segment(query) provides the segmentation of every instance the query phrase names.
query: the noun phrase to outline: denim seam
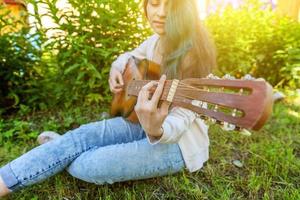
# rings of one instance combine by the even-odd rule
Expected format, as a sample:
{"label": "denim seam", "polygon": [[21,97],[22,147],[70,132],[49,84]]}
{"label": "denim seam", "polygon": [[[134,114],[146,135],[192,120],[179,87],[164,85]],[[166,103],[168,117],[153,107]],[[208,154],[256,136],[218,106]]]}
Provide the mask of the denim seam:
{"label": "denim seam", "polygon": [[[79,146],[81,146],[79,148],[81,149],[81,153],[82,153],[96,146],[97,145],[91,146],[89,146],[89,147],[85,149],[80,141],[79,142]],[[75,139],[74,138],[73,134],[70,134],[74,144],[75,144],[75,145],[75,149],[78,145],[76,145],[77,144]]]}
{"label": "denim seam", "polygon": [[[112,127],[108,126],[108,120],[103,120],[104,125],[103,128],[104,126],[103,130],[104,136],[106,132],[107,133],[109,132],[106,130],[110,129],[109,131],[111,131],[111,128]],[[114,139],[115,139],[115,138],[114,137]]]}
{"label": "denim seam", "polygon": [[22,182],[20,178],[20,177],[17,176],[13,170],[11,166],[11,163],[8,163],[8,168],[9,166],[10,171],[14,177],[15,177],[18,182],[14,185],[10,187],[9,188],[10,191],[12,191],[16,188],[21,187],[19,186],[24,187],[24,185],[20,182]]}
{"label": "denim seam", "polygon": [[10,162],[8,165],[12,173],[18,181],[20,183],[21,182],[19,178],[14,172],[12,169],[11,164]]}
{"label": "denim seam", "polygon": [[62,162],[75,157],[80,154],[78,153],[75,154],[70,157],[66,157],[62,160],[60,160],[54,163],[55,164],[51,164],[48,166],[52,166],[46,169],[42,169],[44,168],[40,169],[45,171],[39,172],[41,170],[38,170],[38,173],[34,175],[30,175],[26,177],[22,178],[23,183],[25,179],[26,182],[26,180],[28,181],[32,180],[37,177],[44,174],[45,173],[60,165],[61,165]]}
{"label": "denim seam", "polygon": [[12,187],[12,189],[19,186],[24,186],[22,183],[20,179],[21,178],[17,176],[13,170],[11,166],[11,163],[8,164],[8,165],[13,175],[14,175],[18,182],[15,186]]}
{"label": "denim seam", "polygon": [[38,171],[39,173],[38,173],[34,175],[30,175],[21,179],[23,180],[21,181],[28,180],[28,181],[32,180],[37,177],[45,173],[62,164],[62,162],[63,162],[69,159],[72,159],[77,156],[81,153],[82,153],[92,148],[94,147],[88,147],[87,149],[80,152],[78,152],[73,155],[69,157],[65,157],[64,159],[56,161],[54,164],[50,164],[49,166],[52,166],[46,169],[40,169],[45,171],[40,172],[39,172],[39,170]]}
{"label": "denim seam", "polygon": [[[75,149],[77,145],[76,144],[76,139],[75,141],[74,137],[72,133],[70,134],[73,142],[75,146]],[[80,148],[83,153],[85,151],[83,147],[83,146],[79,140],[79,142]]]}

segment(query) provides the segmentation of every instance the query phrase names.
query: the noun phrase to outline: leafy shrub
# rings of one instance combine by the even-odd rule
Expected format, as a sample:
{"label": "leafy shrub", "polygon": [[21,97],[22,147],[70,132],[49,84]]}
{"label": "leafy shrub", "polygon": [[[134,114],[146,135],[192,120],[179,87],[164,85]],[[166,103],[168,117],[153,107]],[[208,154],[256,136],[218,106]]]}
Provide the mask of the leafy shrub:
{"label": "leafy shrub", "polygon": [[[103,102],[107,102],[111,96],[108,89],[108,73],[112,62],[119,54],[138,45],[149,33],[144,27],[140,6],[138,2],[133,0],[93,0],[89,1],[77,0],[69,0],[72,9],[66,10],[62,12],[56,5],[56,1],[40,0],[32,3],[36,6],[35,15],[36,21],[40,22],[42,19],[37,9],[37,4],[43,5],[47,10],[46,15],[55,23],[55,28],[51,29],[44,29],[41,24],[36,27],[39,27],[38,32],[48,36],[43,42],[44,46],[44,61],[49,64],[46,72],[48,77],[44,82],[47,98],[51,97],[54,103],[62,103],[67,106],[77,102],[83,102],[87,104]],[[54,30],[56,34],[51,34]]]}
{"label": "leafy shrub", "polygon": [[8,140],[20,140],[27,141],[31,139],[35,139],[37,137],[38,133],[37,131],[32,130],[32,123],[21,120],[16,119],[12,120],[8,120],[4,121],[3,119],[0,119],[0,146],[3,145],[4,142]]}
{"label": "leafy shrub", "polygon": [[[33,0],[29,1],[34,9],[32,16],[33,27],[25,27],[17,33],[5,34],[0,36],[0,43],[1,47],[0,54],[0,76],[1,82],[0,89],[0,110],[5,107],[20,106],[22,112],[28,113],[32,109],[37,107],[41,109],[53,106],[68,106],[78,104],[89,105],[109,102],[111,96],[109,92],[107,79],[111,63],[118,55],[137,46],[151,33],[144,20],[140,2],[136,0],[92,0],[88,1],[78,0],[69,0],[72,9],[64,10],[59,10],[56,0]],[[239,77],[247,73],[267,79],[274,86],[288,86],[294,88],[300,87],[299,68],[300,64],[300,24],[289,19],[277,16],[272,10],[261,10],[261,4],[252,2],[237,10],[228,7],[225,11],[212,14],[205,21],[215,39],[219,55],[218,60],[219,69],[217,73],[221,74],[230,73]],[[54,24],[54,28],[47,28],[42,25],[43,17],[50,19]],[[0,32],[7,24],[12,25],[11,21],[1,17]],[[41,6],[47,10],[44,14],[39,11]],[[35,34],[29,36],[28,32],[35,29]]]}
{"label": "leafy shrub", "polygon": [[206,22],[214,37],[217,47],[219,56],[218,63],[219,74],[231,73],[239,77],[248,73],[258,77],[262,77],[269,81],[274,86],[285,86],[300,87],[299,70],[300,64],[299,60],[300,34],[300,24],[286,17],[279,16],[270,9],[261,9],[261,4],[256,1],[251,1],[242,6],[239,10],[228,7],[222,12],[218,12],[208,17]]}
{"label": "leafy shrub", "polygon": [[[0,108],[4,108],[6,109],[11,108],[20,103],[24,103],[29,96],[31,96],[30,92],[29,92],[36,83],[41,76],[38,72],[38,69],[34,67],[39,61],[39,52],[37,48],[33,45],[32,41],[32,37],[28,35],[28,28],[24,27],[24,28],[15,33],[2,32],[3,33],[0,38],[0,81]],[[11,19],[4,18],[7,13],[3,13],[5,14],[0,15],[0,30],[7,30],[14,24],[15,25],[22,22]]]}
{"label": "leafy shrub", "polygon": [[[111,96],[108,89],[108,74],[112,61],[121,53],[135,47],[149,35],[149,30],[145,26],[139,2],[134,0],[93,0],[89,1],[77,0],[69,0],[73,9],[65,10],[58,10],[57,1],[42,0],[34,1],[27,1],[32,5],[34,12],[31,17],[34,22],[32,29],[36,32],[34,36],[38,49],[31,48],[32,42],[29,42],[23,32],[19,32],[18,36],[11,34],[9,39],[2,35],[0,40],[8,42],[1,45],[9,47],[2,50],[2,54],[16,69],[8,66],[1,68],[1,73],[6,75],[6,80],[10,82],[15,79],[6,72],[7,67],[11,69],[11,74],[22,73],[22,77],[27,81],[19,82],[15,87],[8,84],[2,86],[10,90],[3,95],[8,95],[13,96],[17,99],[22,99],[22,103],[31,107],[45,108],[57,105],[69,106],[75,103],[84,103],[89,106],[92,103],[108,102]],[[44,16],[49,19],[54,23],[54,28],[45,28],[42,23]],[[9,58],[11,53],[7,52],[9,49],[14,50],[18,56],[13,59]],[[21,91],[25,92],[24,88],[26,85],[28,97],[19,96]],[[38,74],[33,74],[33,71],[24,70],[23,68],[30,69],[38,71]],[[41,13],[40,8],[46,9],[46,13]],[[14,49],[14,45],[18,45],[18,49]],[[19,101],[13,103],[17,105]]]}

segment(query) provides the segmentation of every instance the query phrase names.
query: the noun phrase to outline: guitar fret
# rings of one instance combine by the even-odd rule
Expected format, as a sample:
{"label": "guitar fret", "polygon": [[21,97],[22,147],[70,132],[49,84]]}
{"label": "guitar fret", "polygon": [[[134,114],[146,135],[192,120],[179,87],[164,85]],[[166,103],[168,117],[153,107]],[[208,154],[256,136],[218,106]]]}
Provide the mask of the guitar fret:
{"label": "guitar fret", "polygon": [[177,88],[179,83],[179,80],[178,79],[174,79],[172,82],[169,92],[168,91],[167,101],[172,102]]}

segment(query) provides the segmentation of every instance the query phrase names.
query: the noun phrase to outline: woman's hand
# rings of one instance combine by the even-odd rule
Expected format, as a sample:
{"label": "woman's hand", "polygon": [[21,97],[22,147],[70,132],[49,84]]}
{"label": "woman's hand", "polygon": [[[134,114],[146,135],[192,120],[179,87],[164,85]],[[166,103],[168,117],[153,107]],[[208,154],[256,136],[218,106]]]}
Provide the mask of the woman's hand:
{"label": "woman's hand", "polygon": [[116,69],[112,68],[111,67],[109,81],[110,91],[114,93],[118,93],[122,91],[123,89],[124,83],[123,78],[121,72]]}
{"label": "woman's hand", "polygon": [[[139,93],[136,106],[135,107],[135,111],[142,126],[145,131],[149,136],[156,137],[161,137],[162,133],[161,127],[163,122],[167,116],[170,103],[166,101],[163,101],[159,109],[158,107],[158,103],[163,90],[164,82],[165,84],[166,76],[164,75],[160,78],[159,82],[153,81],[150,82],[143,87]],[[152,97],[151,96],[151,88],[155,87],[156,85],[157,87]]]}

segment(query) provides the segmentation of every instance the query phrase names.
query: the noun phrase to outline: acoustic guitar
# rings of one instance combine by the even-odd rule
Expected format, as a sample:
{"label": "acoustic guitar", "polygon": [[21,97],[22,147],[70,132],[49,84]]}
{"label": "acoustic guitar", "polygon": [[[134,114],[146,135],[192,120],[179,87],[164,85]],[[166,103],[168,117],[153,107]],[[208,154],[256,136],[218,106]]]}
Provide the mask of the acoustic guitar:
{"label": "acoustic guitar", "polygon": [[[266,122],[272,111],[273,100],[272,99],[272,87],[264,80],[257,79],[253,80],[241,79],[234,79],[231,77],[226,77],[222,79],[218,78],[211,78],[211,74],[208,78],[189,78],[181,80],[166,80],[160,100],[170,101],[171,106],[179,106],[194,111],[200,118],[210,118],[220,124],[227,125],[232,125],[237,129],[245,128],[246,129],[259,130]],[[114,95],[110,111],[112,116],[122,116],[133,122],[137,123],[138,119],[134,111],[134,107],[136,103],[138,94],[141,88],[151,80],[158,80],[160,77],[160,65],[147,60],[140,61],[131,57],[128,62],[125,70],[123,74],[124,86],[123,91]],[[153,92],[156,90],[153,87]]]}

